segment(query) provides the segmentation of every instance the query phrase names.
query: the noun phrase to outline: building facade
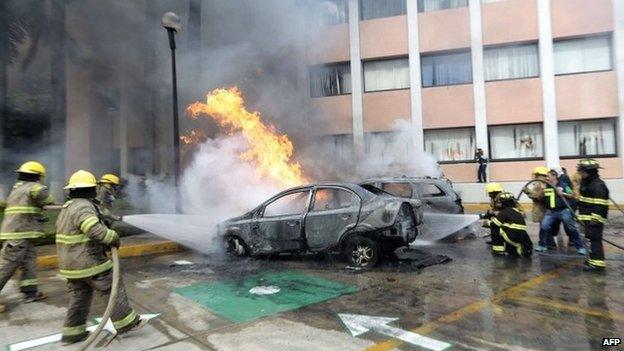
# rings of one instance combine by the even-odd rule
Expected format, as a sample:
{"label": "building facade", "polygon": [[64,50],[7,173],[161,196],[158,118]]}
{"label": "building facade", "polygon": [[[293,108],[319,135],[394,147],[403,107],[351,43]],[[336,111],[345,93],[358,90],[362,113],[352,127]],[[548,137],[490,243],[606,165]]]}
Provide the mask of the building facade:
{"label": "building facade", "polygon": [[321,129],[321,134],[339,149],[346,148],[356,153],[364,153],[375,143],[391,140],[398,130],[397,120],[410,127],[410,146],[431,154],[438,160],[444,173],[454,181],[467,183],[476,181],[475,149],[482,148],[490,160],[488,173],[490,180],[508,182],[526,180],[535,165],[562,166],[573,170],[579,158],[596,157],[605,169],[601,172],[605,178],[619,179],[623,178],[624,128],[621,118],[624,107],[624,1],[611,0],[327,0],[324,32],[315,48],[308,58],[311,101],[318,113],[312,122]]}

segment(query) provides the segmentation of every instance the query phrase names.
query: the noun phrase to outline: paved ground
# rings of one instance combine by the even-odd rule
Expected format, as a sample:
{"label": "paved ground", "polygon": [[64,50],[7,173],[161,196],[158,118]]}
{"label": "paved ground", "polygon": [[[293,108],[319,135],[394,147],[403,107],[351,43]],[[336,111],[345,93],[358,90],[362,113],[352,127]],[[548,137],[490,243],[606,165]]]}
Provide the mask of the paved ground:
{"label": "paved ground", "polygon": [[[490,256],[484,238],[453,242],[417,247],[427,253],[452,257],[452,262],[418,269],[412,261],[388,262],[372,271],[358,272],[346,269],[344,263],[323,257],[301,257],[231,261],[189,252],[126,259],[122,261],[125,281],[133,304],[142,313],[161,312],[162,316],[141,330],[116,339],[108,347],[112,350],[379,350],[413,350],[418,348],[374,331],[351,337],[337,315],[343,313],[399,318],[390,325],[452,344],[452,350],[598,350],[604,337],[624,337],[624,253],[608,247],[608,274],[600,275],[581,272],[582,259],[566,249],[529,260],[496,259]],[[0,344],[6,345],[59,332],[68,301],[63,282],[52,269],[41,273],[42,288],[51,295],[47,301],[26,305],[20,304],[21,298],[14,281],[2,291],[2,298],[9,311],[0,316]],[[274,295],[262,296],[248,294],[249,286],[276,286],[281,290]],[[94,316],[103,311],[104,302],[97,298],[92,310]],[[49,343],[37,350],[76,349]],[[405,256],[422,259],[423,253],[411,252]],[[178,260],[190,261],[191,265],[175,265]],[[624,244],[624,237],[618,237],[617,241]]]}

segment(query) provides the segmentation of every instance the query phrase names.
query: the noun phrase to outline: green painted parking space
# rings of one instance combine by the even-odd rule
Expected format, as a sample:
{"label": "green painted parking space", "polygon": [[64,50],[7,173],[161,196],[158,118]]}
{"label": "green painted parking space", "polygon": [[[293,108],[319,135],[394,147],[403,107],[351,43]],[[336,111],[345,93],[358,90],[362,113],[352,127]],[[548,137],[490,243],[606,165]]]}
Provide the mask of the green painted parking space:
{"label": "green painted parking space", "polygon": [[349,285],[294,271],[273,271],[260,274],[248,276],[238,280],[194,284],[190,286],[176,289],[177,293],[196,302],[233,322],[244,322],[309,305],[359,291],[355,286]]}

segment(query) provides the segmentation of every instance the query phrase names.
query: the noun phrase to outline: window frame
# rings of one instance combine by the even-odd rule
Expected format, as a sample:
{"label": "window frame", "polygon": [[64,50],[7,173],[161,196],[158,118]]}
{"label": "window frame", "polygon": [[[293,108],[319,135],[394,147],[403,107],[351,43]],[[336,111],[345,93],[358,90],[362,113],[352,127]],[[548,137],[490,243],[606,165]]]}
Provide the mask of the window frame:
{"label": "window frame", "polygon": [[406,16],[407,14],[407,1],[412,1],[410,0],[404,0],[406,4],[406,9],[405,13],[389,16],[385,16],[370,18],[364,19],[363,16],[364,13],[363,8],[363,1],[365,0],[358,0],[359,20],[360,21],[367,21],[379,19],[384,18],[389,18],[402,16]]}
{"label": "window frame", "polygon": [[[318,212],[338,211],[357,207],[359,212],[361,209],[363,199],[355,192],[350,189],[338,186],[328,185],[320,185],[315,187],[314,187],[309,205],[309,212],[320,213]],[[341,207],[333,209],[324,209],[315,211],[314,208],[316,201],[316,195],[319,190],[326,190],[331,189],[341,191],[345,191],[355,196],[358,202],[355,206]]]}
{"label": "window frame", "polygon": [[[407,198],[414,198],[415,193],[417,196],[418,192],[414,187],[414,185],[412,182],[405,180],[394,180],[390,181],[383,181],[379,182],[379,189],[396,197]],[[385,185],[389,185],[390,184],[409,185],[410,191],[410,196],[408,197],[403,196],[395,194],[385,189],[384,190]]]}
{"label": "window frame", "polygon": [[315,96],[312,94],[313,88],[312,84],[313,80],[312,78],[314,70],[320,67],[327,68],[338,67],[344,65],[348,67],[349,73],[351,75],[350,61],[343,61],[339,62],[323,63],[309,66],[308,72],[309,90],[309,94],[311,99],[332,97],[335,96],[339,96],[352,95],[353,88],[351,85],[351,92],[328,95]]}
{"label": "window frame", "polygon": [[469,0],[465,1],[468,3],[466,5],[462,6],[445,8],[441,9],[428,11],[424,11],[422,4],[422,0],[417,0],[417,12],[420,13],[425,13],[442,11],[456,9],[467,7],[469,7]]}
{"label": "window frame", "polygon": [[[462,48],[445,51],[421,52],[419,54],[420,68],[421,82],[420,80],[421,89],[426,89],[431,88],[452,86],[463,85],[469,85],[474,84],[474,78],[472,68],[472,64],[471,48],[469,47],[467,48]],[[428,57],[435,56],[452,55],[454,54],[467,54],[470,59],[470,82],[453,83],[442,85],[433,85],[427,86],[423,85],[423,76],[424,78],[423,69],[423,58]]]}
{"label": "window frame", "polygon": [[345,20],[344,22],[330,23],[325,23],[323,20],[322,26],[328,27],[335,26],[344,25],[349,23],[349,6],[348,4],[349,0],[344,0],[345,12]]}
{"label": "window frame", "polygon": [[603,33],[599,33],[586,35],[574,36],[562,38],[553,38],[553,72],[557,70],[554,67],[555,65],[554,61],[555,51],[555,44],[562,42],[579,40],[588,39],[605,38],[609,38],[610,58],[610,69],[606,69],[586,71],[573,72],[565,73],[553,73],[555,77],[562,76],[597,73],[604,72],[610,72],[615,70],[615,53],[613,45],[613,34],[610,32],[605,32]]}
{"label": "window frame", "polygon": [[[301,215],[302,216],[306,214],[309,210],[311,204],[312,188],[304,188],[302,189],[296,189],[283,193],[278,194],[262,205],[261,212],[260,210],[258,214],[258,218],[263,219],[269,219],[288,216],[297,216]],[[283,214],[267,216],[265,214],[267,207],[279,200],[287,196],[298,193],[303,193],[308,191],[308,197],[306,205],[301,213]]]}
{"label": "window frame", "polygon": [[[517,123],[509,124],[489,125],[487,126],[488,144],[488,162],[492,163],[501,162],[510,162],[529,161],[544,160],[546,152],[545,151],[545,146],[543,121],[541,122],[535,122]],[[498,127],[521,126],[524,125],[538,125],[541,127],[542,137],[542,157],[528,157],[524,158],[520,157],[504,158],[493,158],[492,155],[491,129]]]}
{"label": "window frame", "polygon": [[[619,141],[617,136],[619,124],[618,117],[606,117],[604,118],[578,119],[572,120],[564,120],[557,123],[558,128],[561,123],[597,122],[604,121],[611,121],[613,125],[614,129],[614,148],[615,152],[612,154],[581,155],[565,155],[567,156],[560,155],[560,159],[570,159],[595,158],[611,158],[618,157],[618,149],[620,141]],[[560,140],[560,136],[558,136],[558,141]]]}
{"label": "window frame", "polygon": [[[462,127],[440,128],[433,128],[423,129],[423,143],[426,143],[425,137],[426,131],[435,131],[444,130],[442,131],[451,130],[457,130],[461,129],[472,130],[473,135],[475,142],[475,148],[476,146],[476,131],[474,126],[460,126]],[[435,160],[439,164],[457,164],[474,163],[475,161],[474,156],[473,158],[462,160]],[[429,154],[430,155],[435,158],[435,155]],[[423,152],[427,153],[426,148]]]}
{"label": "window frame", "polygon": [[[377,58],[362,60],[361,65],[362,63],[362,90],[363,94],[382,92],[393,91],[407,90],[411,89],[412,82],[411,81],[411,77],[409,73],[409,56],[403,56],[387,57],[381,58]],[[399,88],[395,88],[376,90],[366,90],[365,67],[366,63],[377,62],[391,61],[394,60],[407,60],[408,76],[409,87]]]}
{"label": "window frame", "polygon": [[[535,45],[537,49],[537,71],[538,71],[536,76],[531,76],[516,78],[509,78],[495,79],[489,80],[485,79],[485,66],[483,67],[484,71],[484,81],[486,84],[490,82],[512,81],[516,80],[541,78],[541,69],[539,51],[539,41],[524,41],[526,42],[521,42],[498,44],[488,45],[483,47],[484,63],[485,65],[485,51],[489,49],[505,48],[506,47],[522,46]],[[508,1],[506,0],[500,0],[503,1]]]}

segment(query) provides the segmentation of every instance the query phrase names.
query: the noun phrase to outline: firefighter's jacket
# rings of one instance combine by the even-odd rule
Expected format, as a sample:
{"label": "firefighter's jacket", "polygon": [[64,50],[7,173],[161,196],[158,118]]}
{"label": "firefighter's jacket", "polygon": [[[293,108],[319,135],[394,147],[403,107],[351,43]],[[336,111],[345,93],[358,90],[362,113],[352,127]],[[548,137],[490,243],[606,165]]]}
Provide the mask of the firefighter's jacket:
{"label": "firefighter's jacket", "polygon": [[578,209],[579,211],[578,218],[581,222],[586,223],[593,221],[602,223],[606,223],[608,215],[609,201],[609,191],[603,180],[597,175],[581,180],[580,189],[580,195],[578,199]]}
{"label": "firefighter's jacket", "polygon": [[48,188],[38,182],[26,181],[18,181],[13,187],[6,201],[6,206],[0,232],[0,240],[18,240],[35,239],[45,235],[43,228],[43,206],[52,204],[54,200],[50,194]]}
{"label": "firefighter's jacket", "polygon": [[[544,196],[544,184],[540,182],[535,182],[530,189],[528,189],[527,195],[533,202],[531,214],[531,218],[532,222],[536,223],[540,223],[544,217],[546,211],[545,206],[543,202]],[[540,177],[535,179],[541,179]]]}
{"label": "firefighter's jacket", "polygon": [[79,279],[94,276],[107,271],[112,268],[112,262],[106,254],[106,250],[111,243],[119,240],[118,234],[104,225],[100,215],[99,210],[93,202],[87,199],[77,198],[66,202],[58,217],[56,225],[56,242],[59,259],[60,275],[68,279]]}
{"label": "firefighter's jacket", "polygon": [[532,250],[532,242],[526,231],[527,228],[523,213],[516,208],[509,207],[501,210],[496,217],[491,220],[492,251],[497,252],[501,252],[505,251],[511,253],[517,253],[518,256],[524,256],[529,255]]}
{"label": "firefighter's jacket", "polygon": [[114,189],[110,186],[106,184],[102,184],[97,187],[97,195],[96,199],[99,201],[101,209],[105,209],[109,211],[112,210],[113,203],[116,199],[115,193]]}

